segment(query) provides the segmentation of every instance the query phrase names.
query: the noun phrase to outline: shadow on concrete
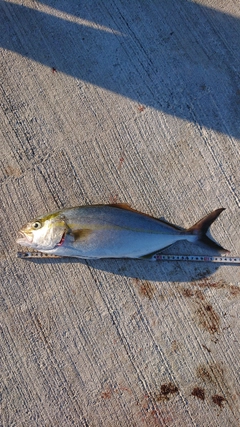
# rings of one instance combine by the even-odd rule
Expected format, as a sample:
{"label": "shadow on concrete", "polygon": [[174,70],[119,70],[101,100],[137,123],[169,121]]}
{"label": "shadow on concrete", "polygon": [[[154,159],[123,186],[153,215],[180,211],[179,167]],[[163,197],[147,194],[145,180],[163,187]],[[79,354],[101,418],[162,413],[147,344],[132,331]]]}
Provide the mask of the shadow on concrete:
{"label": "shadow on concrete", "polygon": [[[8,2],[1,2],[0,24],[2,29],[0,47],[17,53],[47,66],[46,75],[54,69],[80,80],[78,90],[81,98],[82,81],[93,84],[169,114],[228,135],[240,137],[240,86],[239,81],[240,59],[240,19],[189,1],[180,2],[172,0],[166,2],[117,0],[106,3],[95,0],[77,2],[45,0],[41,2],[33,2],[32,8]],[[47,14],[39,10],[39,3],[49,6]]]}
{"label": "shadow on concrete", "polygon": [[[157,262],[145,260],[117,259],[83,260],[85,259],[69,258],[54,258],[26,259],[25,262],[31,262],[37,264],[81,264],[85,265],[91,270],[97,270],[107,272],[119,276],[157,282],[191,282],[209,277],[217,271],[217,269],[224,264],[201,262],[175,261],[161,261]],[[187,254],[195,254],[200,255],[205,254],[212,255],[220,255],[210,249],[206,251],[189,242],[181,241],[162,251],[161,253],[182,255]],[[95,273],[93,277],[97,277]]]}

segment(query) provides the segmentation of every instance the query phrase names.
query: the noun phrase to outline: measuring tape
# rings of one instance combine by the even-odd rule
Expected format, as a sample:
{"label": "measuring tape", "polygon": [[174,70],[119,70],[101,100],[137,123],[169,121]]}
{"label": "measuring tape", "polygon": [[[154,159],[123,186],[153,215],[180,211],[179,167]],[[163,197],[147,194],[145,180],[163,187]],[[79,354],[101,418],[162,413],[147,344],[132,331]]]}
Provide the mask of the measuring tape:
{"label": "measuring tape", "polygon": [[26,259],[43,258],[63,258],[63,257],[51,254],[44,253],[38,252],[17,252],[17,258]]}
{"label": "measuring tape", "polygon": [[[234,265],[240,264],[240,257],[213,256],[207,256],[185,255],[168,255],[156,254],[152,256],[151,260],[156,261],[184,261],[207,262],[217,263],[232,264],[236,264]],[[46,258],[63,258],[63,257],[55,255],[38,252],[17,252],[17,257],[23,259]]]}
{"label": "measuring tape", "polygon": [[220,263],[231,264],[240,264],[240,257],[212,256],[204,256],[188,255],[168,255],[155,254],[152,258],[153,261],[186,261],[207,262]]}

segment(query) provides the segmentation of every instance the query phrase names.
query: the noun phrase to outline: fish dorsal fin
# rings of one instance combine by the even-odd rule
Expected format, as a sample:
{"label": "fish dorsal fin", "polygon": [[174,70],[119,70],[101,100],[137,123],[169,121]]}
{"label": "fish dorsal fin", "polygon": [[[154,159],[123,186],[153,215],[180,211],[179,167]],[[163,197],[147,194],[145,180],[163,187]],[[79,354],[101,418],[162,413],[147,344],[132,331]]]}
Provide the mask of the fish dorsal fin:
{"label": "fish dorsal fin", "polygon": [[107,206],[114,207],[130,211],[155,220],[165,224],[177,230],[182,231],[183,231],[183,228],[170,223],[167,221],[163,219],[156,218],[151,215],[141,212],[131,207],[129,204],[125,203],[118,203],[114,204],[110,204]]}
{"label": "fish dorsal fin", "polygon": [[145,213],[139,211],[131,207],[129,204],[125,203],[118,203],[114,204],[109,204],[108,206],[117,208],[130,211],[141,215],[143,216],[147,216],[148,217],[153,218],[152,216]]}
{"label": "fish dorsal fin", "polygon": [[112,203],[114,204],[110,204],[107,206],[114,207],[127,210],[131,211],[138,212],[138,211],[132,208],[131,207],[129,204],[125,203]]}

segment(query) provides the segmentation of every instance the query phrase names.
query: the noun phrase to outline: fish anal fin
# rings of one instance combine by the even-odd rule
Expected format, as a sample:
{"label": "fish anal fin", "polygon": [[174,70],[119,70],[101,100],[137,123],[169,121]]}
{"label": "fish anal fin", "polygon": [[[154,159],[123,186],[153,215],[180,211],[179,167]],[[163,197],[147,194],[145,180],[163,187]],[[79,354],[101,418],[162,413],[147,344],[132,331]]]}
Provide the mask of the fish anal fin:
{"label": "fish anal fin", "polygon": [[76,229],[78,230],[71,231],[71,235],[74,237],[74,241],[77,241],[85,239],[88,237],[89,237],[92,232],[92,230],[90,229]]}

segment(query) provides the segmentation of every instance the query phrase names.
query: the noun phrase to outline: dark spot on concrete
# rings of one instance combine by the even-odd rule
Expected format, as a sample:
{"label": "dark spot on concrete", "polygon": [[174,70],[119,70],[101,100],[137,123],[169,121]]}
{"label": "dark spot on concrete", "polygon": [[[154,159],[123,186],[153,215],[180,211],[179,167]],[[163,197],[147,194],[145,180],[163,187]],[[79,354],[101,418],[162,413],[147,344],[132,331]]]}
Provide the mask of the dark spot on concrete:
{"label": "dark spot on concrete", "polygon": [[199,387],[195,387],[192,392],[191,395],[192,395],[204,401],[205,397],[205,393],[204,389]]}
{"label": "dark spot on concrete", "polygon": [[213,308],[212,305],[207,302],[204,293],[200,289],[180,288],[183,296],[190,299],[191,303],[193,306],[194,312],[197,318],[198,323],[207,331],[212,334],[219,332],[220,322],[220,318]]}
{"label": "dark spot on concrete", "polygon": [[152,299],[153,295],[154,295],[155,289],[154,285],[152,284],[148,281],[142,281],[137,278],[136,278],[132,280],[134,281],[134,283],[137,287],[140,295],[149,299]]}
{"label": "dark spot on concrete", "polygon": [[132,280],[134,284],[134,285],[138,286],[140,282],[140,279],[136,277],[137,278],[133,278]]}
{"label": "dark spot on concrete", "polygon": [[178,389],[173,383],[167,383],[169,384],[165,384],[161,385],[161,393],[165,395],[175,393],[179,390]]}
{"label": "dark spot on concrete", "polygon": [[223,405],[223,402],[227,400],[222,396],[215,394],[217,395],[213,395],[212,398],[213,403],[219,406],[220,407],[224,406]]}
{"label": "dark spot on concrete", "polygon": [[202,364],[198,366],[197,371],[197,376],[202,379],[205,383],[214,384],[217,386],[222,385],[220,386],[225,386],[224,373],[222,366],[218,363],[213,363],[211,364],[205,364],[207,365]]}
{"label": "dark spot on concrete", "polygon": [[137,106],[139,112],[143,112],[144,111],[146,107],[143,105],[139,104],[138,107]]}
{"label": "dark spot on concrete", "polygon": [[[221,361],[216,363],[202,364],[197,367],[196,374],[205,384],[209,394],[212,396],[212,400],[214,404],[220,407],[223,405],[224,401],[233,403],[234,402],[232,386],[228,384],[228,380],[227,369]],[[224,396],[217,394],[219,390]]]}
{"label": "dark spot on concrete", "polygon": [[213,374],[212,370],[210,366],[200,365],[197,369],[197,376],[203,380],[204,382],[213,383]]}
{"label": "dark spot on concrete", "polygon": [[194,297],[198,299],[203,300],[205,299],[205,297],[201,290],[197,289],[198,290],[194,290],[189,288],[183,288],[182,291],[183,296],[189,298]]}
{"label": "dark spot on concrete", "polygon": [[22,172],[19,168],[13,167],[10,165],[6,165],[4,168],[5,172],[7,176],[20,177],[22,173]]}
{"label": "dark spot on concrete", "polygon": [[140,417],[139,421],[135,425],[140,426],[144,425],[155,426],[160,426],[160,427],[173,425],[174,420],[178,419],[179,422],[182,426],[179,411],[176,412],[175,408],[171,406],[171,411],[164,405],[160,406],[162,407],[157,406],[156,401],[153,396],[144,395],[137,403],[138,408],[139,406],[140,412],[139,410]]}
{"label": "dark spot on concrete", "polygon": [[196,290],[195,293],[196,298],[202,300],[202,301],[205,300],[205,296],[201,290]]}
{"label": "dark spot on concrete", "polygon": [[217,333],[219,332],[220,324],[220,319],[218,314],[216,313],[211,304],[204,302],[202,302],[199,306],[196,311],[197,318],[200,325],[201,326],[210,333],[212,334]]}
{"label": "dark spot on concrete", "polygon": [[189,298],[194,296],[194,291],[191,289],[187,288],[183,288],[182,291],[183,296]]}
{"label": "dark spot on concrete", "polygon": [[178,389],[173,383],[169,382],[171,383],[162,384],[160,390],[162,390],[158,393],[157,393],[155,397],[156,401],[169,400],[171,395],[172,395],[178,392]]}
{"label": "dark spot on concrete", "polygon": [[[207,270],[206,269],[204,273],[200,273],[197,277],[193,278],[191,283],[193,287],[194,286],[197,286],[203,288],[207,287],[210,288],[218,288],[216,289],[226,288],[229,286],[228,283],[222,280],[216,281],[212,281],[212,279],[208,277],[204,277],[206,274]],[[211,273],[209,270],[209,274]]]}
{"label": "dark spot on concrete", "polygon": [[209,287],[219,289],[226,287],[228,287],[228,283],[225,282],[221,280],[220,281],[214,282],[209,282]]}
{"label": "dark spot on concrete", "polygon": [[113,390],[112,387],[108,386],[101,394],[101,398],[104,399],[109,399],[111,398],[113,394]]}
{"label": "dark spot on concrete", "polygon": [[230,293],[231,295],[235,297],[236,295],[237,297],[240,293],[240,287],[236,286],[231,286],[229,287]]}
{"label": "dark spot on concrete", "polygon": [[155,287],[149,282],[147,281],[143,281],[145,282],[141,283],[139,290],[140,295],[141,295],[150,299],[152,298],[155,291]]}

